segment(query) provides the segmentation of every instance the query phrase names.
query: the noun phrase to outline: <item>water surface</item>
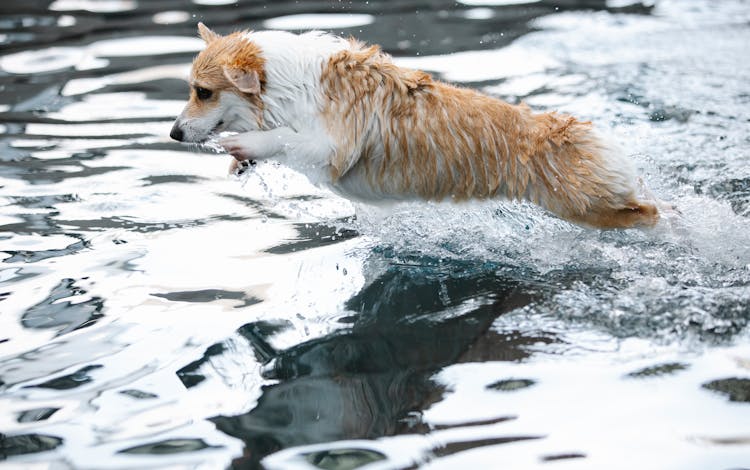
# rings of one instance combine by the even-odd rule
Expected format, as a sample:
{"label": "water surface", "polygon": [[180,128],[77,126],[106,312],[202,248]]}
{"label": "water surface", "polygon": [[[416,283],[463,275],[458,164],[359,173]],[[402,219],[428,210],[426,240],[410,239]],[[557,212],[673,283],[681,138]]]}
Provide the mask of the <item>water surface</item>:
{"label": "water surface", "polygon": [[[750,38],[750,5],[740,0],[676,2],[530,1],[284,2],[58,0],[2,3],[0,27],[0,465],[24,468],[460,468],[588,468],[733,469],[750,467],[750,166],[750,63],[745,59]],[[319,28],[381,44],[400,64],[540,110],[561,110],[609,128],[632,156],[650,187],[680,208],[683,218],[650,231],[591,231],[572,226],[526,204],[490,202],[453,205],[413,203],[382,210],[353,204],[312,186],[283,167],[264,163],[242,179],[227,176],[229,156],[169,141],[168,131],[186,98],[190,59],[203,46],[194,29],[199,19],[223,33],[242,28]]]}

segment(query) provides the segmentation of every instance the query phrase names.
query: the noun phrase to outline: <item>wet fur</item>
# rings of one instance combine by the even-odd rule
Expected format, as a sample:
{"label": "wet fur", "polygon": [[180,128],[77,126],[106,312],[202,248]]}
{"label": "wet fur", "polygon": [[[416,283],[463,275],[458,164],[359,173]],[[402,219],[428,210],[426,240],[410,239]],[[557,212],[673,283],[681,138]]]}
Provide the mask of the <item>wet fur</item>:
{"label": "wet fur", "polygon": [[[201,102],[194,94],[175,125],[191,131],[185,140],[198,141],[217,131],[226,130],[241,132],[220,142],[237,160],[274,158],[308,175],[313,182],[327,185],[344,196],[367,201],[398,199],[458,200],[496,198],[529,200],[574,223],[601,228],[622,228],[653,225],[660,219],[656,201],[638,196],[638,181],[631,162],[615,145],[600,136],[589,123],[558,113],[535,114],[525,105],[515,106],[472,90],[446,84],[423,72],[398,67],[380,48],[315,32],[298,35],[282,32],[239,32],[220,37],[201,25],[201,34],[208,44],[194,61],[191,82],[214,91],[212,100]],[[259,93],[241,93],[237,88],[237,75],[244,72],[260,79]]]}

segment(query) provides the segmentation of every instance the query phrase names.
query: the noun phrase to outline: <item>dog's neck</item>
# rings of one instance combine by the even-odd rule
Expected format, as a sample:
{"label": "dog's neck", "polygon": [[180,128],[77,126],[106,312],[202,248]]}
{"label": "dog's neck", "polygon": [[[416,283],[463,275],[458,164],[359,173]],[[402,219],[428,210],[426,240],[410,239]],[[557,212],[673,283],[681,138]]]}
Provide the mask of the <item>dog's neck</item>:
{"label": "dog's neck", "polygon": [[245,39],[254,42],[260,47],[265,63],[266,86],[262,98],[264,105],[264,126],[268,129],[284,126],[297,130],[303,127],[309,127],[320,109],[322,97],[319,84],[323,66],[334,53],[346,49],[349,43],[343,39],[319,32],[311,32],[300,35],[279,31],[262,31],[245,34]]}

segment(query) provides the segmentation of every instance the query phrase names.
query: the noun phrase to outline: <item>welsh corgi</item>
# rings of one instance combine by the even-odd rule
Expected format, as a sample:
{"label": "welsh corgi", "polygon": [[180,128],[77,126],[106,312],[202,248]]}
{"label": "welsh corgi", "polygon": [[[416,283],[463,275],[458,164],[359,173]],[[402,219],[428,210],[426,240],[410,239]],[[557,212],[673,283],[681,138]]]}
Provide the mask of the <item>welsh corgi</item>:
{"label": "welsh corgi", "polygon": [[640,185],[632,163],[616,145],[601,136],[591,124],[557,112],[535,114],[525,105],[512,105],[472,89],[457,87],[432,78],[425,72],[398,67],[379,47],[319,32],[296,34],[278,31],[244,31],[221,36],[199,22],[199,34],[207,45],[192,62],[190,99],[171,130],[170,137],[181,142],[202,142],[225,131],[238,133],[218,141],[239,163],[272,158],[306,175],[314,183],[327,186],[347,198],[364,201],[401,200],[409,199],[452,200],[499,198],[528,200],[564,219],[580,225],[605,229],[655,226],[664,206]]}

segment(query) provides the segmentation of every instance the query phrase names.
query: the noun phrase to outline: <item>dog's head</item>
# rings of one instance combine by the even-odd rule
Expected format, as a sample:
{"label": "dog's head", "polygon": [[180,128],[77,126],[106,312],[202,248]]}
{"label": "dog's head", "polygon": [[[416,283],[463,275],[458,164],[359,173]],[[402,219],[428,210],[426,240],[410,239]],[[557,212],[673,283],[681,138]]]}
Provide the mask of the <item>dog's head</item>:
{"label": "dog's head", "polygon": [[265,82],[264,61],[259,47],[245,37],[246,33],[237,32],[222,37],[199,22],[198,29],[201,37],[206,43],[206,48],[194,59],[190,76],[190,99],[182,112],[173,125],[170,135],[175,140],[186,142],[203,142],[211,135],[223,131],[242,132],[257,129],[262,125],[262,112],[263,104],[261,97]]}

